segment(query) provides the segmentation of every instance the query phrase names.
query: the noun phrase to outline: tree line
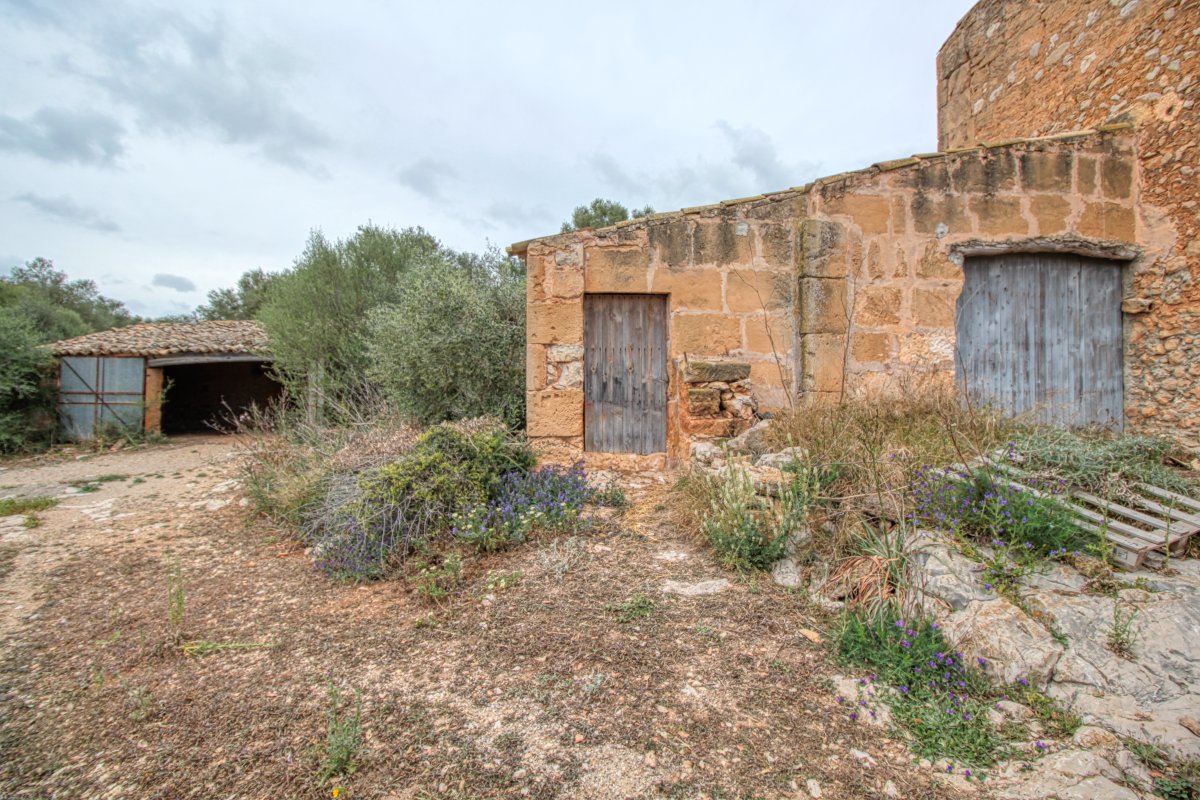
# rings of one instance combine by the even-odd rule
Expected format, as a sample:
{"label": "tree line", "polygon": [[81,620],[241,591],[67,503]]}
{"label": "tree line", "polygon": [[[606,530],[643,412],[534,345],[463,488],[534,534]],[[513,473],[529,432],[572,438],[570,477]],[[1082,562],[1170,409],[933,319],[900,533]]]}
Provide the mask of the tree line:
{"label": "tree line", "polygon": [[[243,273],[234,286],[211,291],[193,313],[159,318],[160,322],[254,318],[263,324],[271,347],[276,375],[294,399],[319,394],[328,409],[343,407],[364,389],[381,393],[397,412],[424,424],[483,415],[497,415],[513,428],[524,427],[525,272],[523,263],[492,247],[482,253],[456,252],[419,227],[399,229],[366,224],[344,239],[332,240],[315,230],[290,269],[272,273],[256,267]],[[0,453],[42,447],[54,438],[54,366],[47,345],[54,341],[143,321],[118,301],[101,295],[93,280],[73,280],[46,259],[36,258],[0,280],[0,378]],[[599,199],[575,209],[562,231],[604,226],[654,212],[649,206],[629,212],[621,203]]]}

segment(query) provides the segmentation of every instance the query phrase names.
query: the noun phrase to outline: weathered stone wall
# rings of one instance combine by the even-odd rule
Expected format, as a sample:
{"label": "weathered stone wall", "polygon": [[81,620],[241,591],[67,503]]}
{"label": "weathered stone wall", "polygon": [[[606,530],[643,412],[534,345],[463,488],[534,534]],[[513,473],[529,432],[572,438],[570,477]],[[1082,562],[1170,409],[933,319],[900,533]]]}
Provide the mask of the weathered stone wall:
{"label": "weathered stone wall", "polygon": [[[963,150],[877,165],[873,169],[819,182],[806,196],[806,213],[799,223],[799,272],[800,389],[810,396],[838,400],[870,393],[895,392],[912,376],[953,376],[955,364],[955,312],[963,282],[962,259],[973,254],[1022,251],[1064,251],[1131,260],[1126,273],[1133,275],[1160,257],[1155,247],[1131,246],[1138,241],[1137,189],[1132,171],[1134,142],[1129,130],[1112,131]],[[1127,297],[1126,308],[1136,308],[1135,297]]]}
{"label": "weathered stone wall", "polygon": [[1129,293],[1141,303],[1127,323],[1126,405],[1130,428],[1179,435],[1194,445],[1200,444],[1200,117],[1195,104],[1200,92],[1200,3],[1195,0],[1081,0],[1045,2],[1026,0],[984,0],[967,13],[938,56],[939,140],[942,149],[1047,134],[1116,122],[1130,122],[1136,126],[1136,183],[1140,185],[1137,220],[1138,236],[1161,248],[1158,262],[1141,264]]}
{"label": "weathered stone wall", "polygon": [[[668,450],[673,459],[686,458],[691,438],[738,433],[750,402],[764,409],[784,407],[794,391],[795,333],[793,324],[795,199],[794,195],[749,202],[737,202],[634,221],[606,229],[574,232],[532,241],[524,248],[528,275],[527,371],[528,433],[548,460],[568,461],[583,455],[583,297],[585,293],[644,293],[668,295],[670,387]],[[701,402],[693,415],[692,386],[682,375],[688,361],[715,357],[747,364],[750,373],[725,387],[697,384],[694,388],[718,390],[718,406],[711,414]],[[652,466],[665,458],[610,457],[589,453],[590,464],[617,463],[624,466]],[[722,406],[721,391],[731,393]]]}

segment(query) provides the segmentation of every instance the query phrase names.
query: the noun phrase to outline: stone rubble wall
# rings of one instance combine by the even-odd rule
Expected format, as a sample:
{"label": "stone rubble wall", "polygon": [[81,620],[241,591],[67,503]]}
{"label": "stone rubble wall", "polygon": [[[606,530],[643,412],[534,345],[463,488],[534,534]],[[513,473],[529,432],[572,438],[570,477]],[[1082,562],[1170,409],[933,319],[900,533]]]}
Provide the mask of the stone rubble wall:
{"label": "stone rubble wall", "polygon": [[939,145],[944,149],[1126,122],[1136,127],[1135,181],[1139,187],[1137,232],[1153,229],[1165,232],[1164,248],[1155,263],[1139,265],[1129,295],[1139,301],[1127,330],[1126,406],[1130,429],[1173,435],[1200,447],[1200,115],[1195,105],[1200,92],[1200,2],[1193,0],[1075,0],[1071,2],[1030,2],[1026,0],[982,0],[963,18],[938,55]]}

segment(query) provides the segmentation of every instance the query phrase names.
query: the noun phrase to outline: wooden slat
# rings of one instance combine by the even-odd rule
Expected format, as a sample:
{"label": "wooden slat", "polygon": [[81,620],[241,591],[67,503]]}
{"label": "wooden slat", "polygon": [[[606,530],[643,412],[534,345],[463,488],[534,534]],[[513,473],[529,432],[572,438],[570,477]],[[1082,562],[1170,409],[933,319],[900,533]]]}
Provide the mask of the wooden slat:
{"label": "wooden slat", "polygon": [[1145,483],[1140,483],[1139,488],[1161,498],[1200,512],[1200,503],[1188,497]]}
{"label": "wooden slat", "polygon": [[[1152,526],[1157,530],[1166,530],[1168,522],[1160,517],[1156,517],[1082,491],[1074,491],[1070,496],[1084,500],[1101,508],[1105,508],[1121,516]],[[1171,525],[1172,533],[1190,534],[1195,532],[1195,526],[1184,523],[1177,526]]]}
{"label": "wooden slat", "polygon": [[957,308],[958,379],[965,392],[975,400],[993,404],[1013,414],[1026,413],[1043,422],[1071,425],[1101,424],[1120,429],[1123,417],[1123,346],[1121,312],[1121,270],[1118,262],[1066,254],[1014,254],[968,258],[964,264],[965,284]]}
{"label": "wooden slat", "polygon": [[666,297],[658,295],[589,295],[584,298],[585,363],[584,368],[585,427],[585,450],[597,452],[657,453],[665,451],[667,430]]}

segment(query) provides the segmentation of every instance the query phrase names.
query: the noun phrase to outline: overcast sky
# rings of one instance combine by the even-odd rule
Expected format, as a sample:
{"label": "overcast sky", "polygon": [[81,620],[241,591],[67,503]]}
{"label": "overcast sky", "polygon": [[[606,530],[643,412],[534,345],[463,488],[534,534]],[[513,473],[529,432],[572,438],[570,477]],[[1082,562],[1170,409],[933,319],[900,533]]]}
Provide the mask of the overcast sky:
{"label": "overcast sky", "polygon": [[87,277],[143,315],[190,311],[210,289],[231,285],[246,268],[284,269],[291,265],[314,227],[339,238],[367,221],[399,227],[421,225],[454,249],[477,250],[555,232],[574,206],[601,196],[663,211],[799,185],[813,178],[936,147],[935,54],[971,0],[803,2],[453,2],[217,2],[198,0],[172,4],[83,0],[0,0],[0,272],[36,256],[48,257],[73,277]]}

